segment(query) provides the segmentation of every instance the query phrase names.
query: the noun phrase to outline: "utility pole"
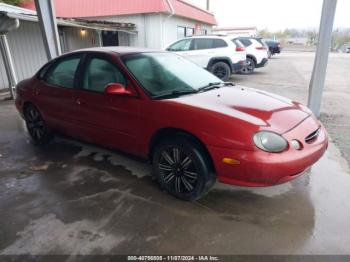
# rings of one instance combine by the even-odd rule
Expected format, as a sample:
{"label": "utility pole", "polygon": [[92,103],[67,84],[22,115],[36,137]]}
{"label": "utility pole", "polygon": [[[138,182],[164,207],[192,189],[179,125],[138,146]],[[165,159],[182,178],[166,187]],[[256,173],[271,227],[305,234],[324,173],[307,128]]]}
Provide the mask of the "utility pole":
{"label": "utility pole", "polygon": [[332,37],[332,32],[336,8],[337,0],[324,0],[323,5],[321,18],[319,30],[319,35],[316,53],[311,80],[310,83],[309,88],[308,105],[309,107],[317,117],[320,117],[320,113],[322,98],[323,91],[325,83],[326,72],[327,68],[328,58],[331,45]]}
{"label": "utility pole", "polygon": [[209,11],[210,11],[210,0],[206,0],[206,10]]}

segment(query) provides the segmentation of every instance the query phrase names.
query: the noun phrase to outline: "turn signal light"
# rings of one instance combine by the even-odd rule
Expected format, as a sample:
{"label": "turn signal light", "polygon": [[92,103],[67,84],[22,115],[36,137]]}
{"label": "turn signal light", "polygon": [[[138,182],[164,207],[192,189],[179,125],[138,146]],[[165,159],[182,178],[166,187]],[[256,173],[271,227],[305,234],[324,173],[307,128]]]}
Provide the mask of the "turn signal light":
{"label": "turn signal light", "polygon": [[223,157],[222,162],[229,165],[239,165],[240,163],[240,161],[232,158],[224,158]]}

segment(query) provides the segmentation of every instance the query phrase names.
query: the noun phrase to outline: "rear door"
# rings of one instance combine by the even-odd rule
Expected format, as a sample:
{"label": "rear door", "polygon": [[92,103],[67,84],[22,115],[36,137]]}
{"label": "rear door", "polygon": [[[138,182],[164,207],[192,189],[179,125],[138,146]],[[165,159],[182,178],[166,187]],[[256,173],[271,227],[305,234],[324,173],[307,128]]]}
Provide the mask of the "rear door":
{"label": "rear door", "polygon": [[74,95],[76,83],[76,74],[82,60],[83,54],[75,54],[73,55],[65,56],[53,62],[41,77],[39,83],[35,89],[35,103],[39,108],[44,118],[50,126],[65,133],[70,133],[75,130],[78,117],[77,112],[77,108],[74,102]]}
{"label": "rear door", "polygon": [[197,38],[193,40],[191,47],[191,52],[190,59],[197,64],[206,69],[208,65],[211,58],[228,57],[232,60],[232,56],[235,52],[234,47],[229,53],[229,47],[227,43],[223,39],[213,38]]}
{"label": "rear door", "polygon": [[118,65],[109,54],[93,53],[88,55],[79,76],[79,87],[76,94],[75,101],[79,105],[80,125],[82,130],[81,137],[85,140],[98,144],[113,148],[117,148],[126,152],[135,153],[137,145],[137,139],[136,135],[139,129],[139,98],[136,96],[129,96],[113,95],[105,93],[105,88],[108,84],[115,83],[119,83],[129,88],[133,88],[127,78],[120,69]]}

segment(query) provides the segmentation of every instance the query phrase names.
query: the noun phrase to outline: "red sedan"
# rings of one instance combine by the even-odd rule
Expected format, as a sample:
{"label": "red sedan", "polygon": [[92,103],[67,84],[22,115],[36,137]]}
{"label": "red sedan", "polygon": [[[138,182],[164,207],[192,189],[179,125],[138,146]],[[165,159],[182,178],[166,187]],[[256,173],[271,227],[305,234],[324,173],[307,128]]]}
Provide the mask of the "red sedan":
{"label": "red sedan", "polygon": [[327,149],[328,141],[326,130],[307,108],[297,102],[272,94],[223,82],[205,70],[177,55],[170,53],[122,47],[112,47],[81,50],[61,56],[44,65],[33,77],[18,84],[16,103],[17,108],[25,120],[30,135],[35,144],[41,145],[49,142],[55,132],[150,159],[154,169],[154,174],[162,188],[177,197],[188,200],[197,199],[207,192],[217,179],[224,183],[245,186],[271,186],[292,180],[301,174],[318,160]]}

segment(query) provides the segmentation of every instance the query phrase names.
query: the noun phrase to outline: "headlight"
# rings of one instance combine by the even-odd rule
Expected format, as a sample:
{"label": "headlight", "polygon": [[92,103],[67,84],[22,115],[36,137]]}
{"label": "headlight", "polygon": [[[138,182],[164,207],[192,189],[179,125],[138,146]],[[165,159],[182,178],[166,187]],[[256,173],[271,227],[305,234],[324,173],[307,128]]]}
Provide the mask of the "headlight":
{"label": "headlight", "polygon": [[281,152],[287,148],[288,144],[286,140],[281,136],[275,133],[267,131],[263,131],[256,133],[253,138],[255,145],[259,148],[265,151],[275,153]]}

